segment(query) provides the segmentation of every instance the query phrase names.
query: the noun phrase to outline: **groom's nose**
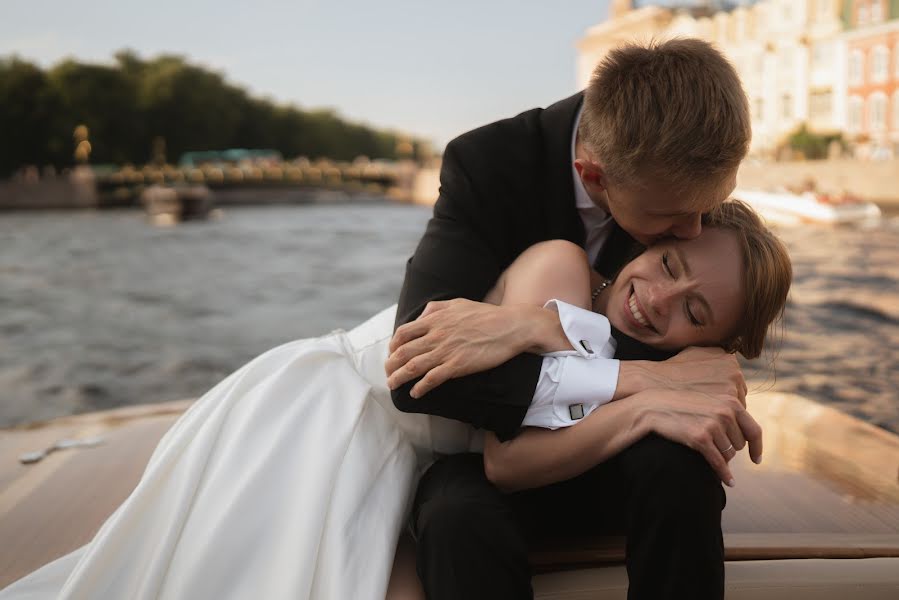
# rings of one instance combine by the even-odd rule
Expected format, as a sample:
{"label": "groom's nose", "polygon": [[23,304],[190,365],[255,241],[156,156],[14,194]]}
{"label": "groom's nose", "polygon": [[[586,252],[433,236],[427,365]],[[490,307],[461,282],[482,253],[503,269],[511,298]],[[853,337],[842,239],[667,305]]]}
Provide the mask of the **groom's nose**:
{"label": "groom's nose", "polygon": [[692,213],[679,218],[670,228],[670,232],[674,237],[685,240],[693,239],[699,236],[701,232],[701,213]]}

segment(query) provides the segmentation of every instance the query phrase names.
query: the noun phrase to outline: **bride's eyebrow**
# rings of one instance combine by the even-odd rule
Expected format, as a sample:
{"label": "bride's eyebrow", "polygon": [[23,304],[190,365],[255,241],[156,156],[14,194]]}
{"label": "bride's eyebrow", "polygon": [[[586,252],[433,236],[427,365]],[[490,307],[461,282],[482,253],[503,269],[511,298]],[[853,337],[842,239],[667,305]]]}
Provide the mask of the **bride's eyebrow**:
{"label": "bride's eyebrow", "polygon": [[[685,274],[689,277],[692,273],[689,263],[686,259],[686,255],[680,245],[676,244],[674,248],[676,254]],[[697,293],[694,296],[699,303],[703,306],[710,324],[714,323],[714,314],[709,303],[702,294]]]}
{"label": "bride's eyebrow", "polygon": [[683,269],[685,274],[688,276],[692,275],[692,271],[680,244],[676,244],[674,249],[680,263]]}

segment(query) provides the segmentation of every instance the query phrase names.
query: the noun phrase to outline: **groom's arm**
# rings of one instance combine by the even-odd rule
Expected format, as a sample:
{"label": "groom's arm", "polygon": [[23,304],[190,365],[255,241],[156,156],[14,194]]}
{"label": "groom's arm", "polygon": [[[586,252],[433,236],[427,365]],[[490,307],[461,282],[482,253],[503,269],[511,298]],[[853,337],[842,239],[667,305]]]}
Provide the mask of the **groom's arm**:
{"label": "groom's arm", "polygon": [[[480,301],[515,256],[511,218],[499,201],[484,199],[472,183],[469,172],[489,169],[490,165],[476,164],[479,156],[467,154],[468,160],[461,158],[457,144],[451,143],[444,154],[440,195],[434,209],[434,214],[413,256],[407,263],[406,274],[398,305],[396,326],[416,320],[430,301],[460,298]],[[511,358],[494,368],[448,381],[419,399],[412,398],[410,392],[417,378],[392,391],[393,401],[400,410],[445,416],[493,431],[503,440],[517,433],[534,393],[542,360],[537,354],[515,353]]]}

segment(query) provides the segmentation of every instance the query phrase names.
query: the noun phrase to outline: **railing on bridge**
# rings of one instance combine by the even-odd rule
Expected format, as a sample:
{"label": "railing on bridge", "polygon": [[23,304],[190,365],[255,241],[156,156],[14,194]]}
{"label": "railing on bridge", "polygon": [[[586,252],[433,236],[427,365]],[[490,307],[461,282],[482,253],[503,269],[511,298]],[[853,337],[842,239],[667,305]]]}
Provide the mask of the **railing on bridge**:
{"label": "railing on bridge", "polygon": [[358,160],[351,162],[297,160],[286,161],[233,164],[208,164],[195,166],[147,165],[140,167],[129,165],[112,168],[81,166],[63,174],[40,177],[35,169],[0,184],[0,209],[57,208],[95,208],[139,206],[141,194],[151,186],[175,187],[202,186],[209,188],[219,205],[291,203],[301,203],[348,196],[383,197],[406,202],[416,201],[422,187],[420,174],[427,173],[425,190],[426,202],[436,198],[436,175],[433,167],[422,167],[412,161],[378,161]]}

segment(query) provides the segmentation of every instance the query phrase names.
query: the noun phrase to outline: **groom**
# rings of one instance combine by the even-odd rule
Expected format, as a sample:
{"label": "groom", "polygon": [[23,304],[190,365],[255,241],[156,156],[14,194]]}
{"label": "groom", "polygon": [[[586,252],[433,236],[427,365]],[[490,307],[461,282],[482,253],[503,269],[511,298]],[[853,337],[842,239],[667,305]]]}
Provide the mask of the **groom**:
{"label": "groom", "polygon": [[[730,396],[744,403],[745,385],[733,355],[686,352],[662,362],[597,359],[589,343],[593,326],[546,309],[484,305],[480,301],[505,269],[527,247],[548,239],[566,239],[584,247],[600,272],[612,276],[634,249],[634,240],[645,245],[667,235],[689,240],[701,232],[701,214],[728,198],[750,139],[749,109],[738,78],[730,64],[710,45],[697,40],[677,40],[646,46],[628,46],[613,51],[597,68],[587,90],[544,109],[535,109],[466,133],[448,144],[442,165],[440,194],[424,235],[407,267],[387,369],[395,403],[400,410],[445,416],[494,431],[502,439],[514,437],[531,402],[545,405],[558,426],[577,419],[609,401],[624,401],[638,390],[675,387],[686,397]],[[719,460],[713,469],[695,450],[651,435],[566,487],[503,496],[487,479],[480,458],[463,454],[438,460],[422,478],[413,509],[413,529],[418,542],[418,571],[429,599],[532,598],[526,536],[520,522],[522,514],[539,515],[553,530],[577,529],[596,519],[626,521],[629,598],[723,598],[723,544],[719,525],[725,497],[719,481],[729,481],[726,449],[713,449]],[[671,415],[672,438],[696,448],[712,442],[690,437],[708,413],[685,401],[684,410]],[[539,352],[557,345],[562,340],[578,351],[550,375]],[[736,416],[757,459],[762,434],[745,414]]]}

